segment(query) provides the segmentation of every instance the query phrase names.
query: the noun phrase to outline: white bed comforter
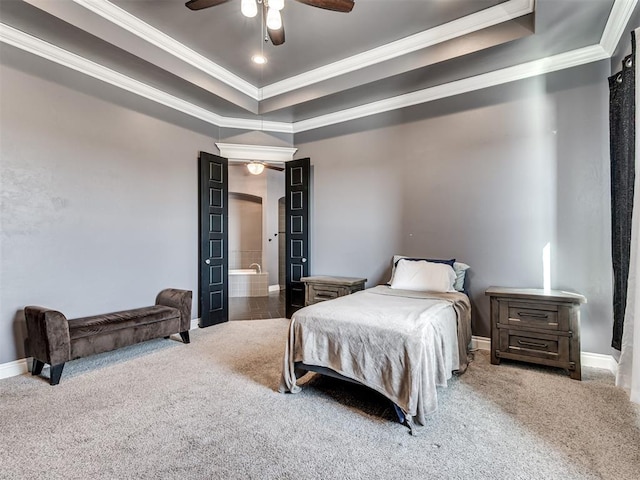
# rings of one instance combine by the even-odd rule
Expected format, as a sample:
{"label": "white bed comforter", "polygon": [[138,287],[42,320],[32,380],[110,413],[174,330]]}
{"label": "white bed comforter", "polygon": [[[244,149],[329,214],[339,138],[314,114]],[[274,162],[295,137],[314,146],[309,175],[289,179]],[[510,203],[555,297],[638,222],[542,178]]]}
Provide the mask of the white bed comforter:
{"label": "white bed comforter", "polygon": [[386,286],[379,286],[330,301],[320,303],[303,308],[293,315],[286,346],[280,391],[298,392],[295,362],[326,367],[363,384],[383,394],[401,408],[410,421],[424,426],[426,416],[437,410],[437,386],[446,386],[453,370],[465,370],[467,363],[467,348],[470,341],[470,304],[466,295],[458,293],[439,294],[393,290]]}

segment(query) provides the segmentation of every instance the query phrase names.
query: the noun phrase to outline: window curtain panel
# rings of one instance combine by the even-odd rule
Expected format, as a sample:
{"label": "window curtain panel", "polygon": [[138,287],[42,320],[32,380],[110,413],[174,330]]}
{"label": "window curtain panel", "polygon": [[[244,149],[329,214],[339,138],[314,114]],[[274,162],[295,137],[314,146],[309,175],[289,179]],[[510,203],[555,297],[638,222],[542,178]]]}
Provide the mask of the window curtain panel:
{"label": "window curtain panel", "polygon": [[[635,326],[637,314],[640,308],[640,285],[638,281],[638,273],[640,266],[640,254],[638,246],[640,242],[640,187],[637,174],[635,175],[636,159],[640,157],[640,149],[634,135],[631,145],[633,149],[633,156],[625,170],[620,170],[619,175],[626,175],[626,178],[620,179],[620,184],[627,189],[626,199],[631,204],[626,208],[633,211],[623,210],[631,219],[629,244],[629,260],[627,272],[626,299],[620,343],[621,354],[615,384],[629,390],[631,402],[640,403],[640,327]],[[635,55],[635,39],[640,29],[632,33],[632,54],[623,60],[622,83],[626,82],[629,75],[633,78],[634,84],[637,69]],[[637,128],[637,121],[635,115],[635,107],[628,114],[633,124],[633,131]],[[636,104],[639,97],[635,87],[631,99]],[[613,75],[614,81],[618,86],[617,76]],[[615,181],[612,175],[612,188]],[[632,208],[635,203],[637,208]],[[625,209],[621,204],[620,208]]]}
{"label": "window curtain panel", "polygon": [[625,312],[626,308],[631,241],[635,158],[635,36],[632,32],[632,53],[624,58],[621,71],[609,77],[610,103],[610,113],[611,201],[612,231],[612,259],[614,280],[613,303],[614,323],[613,328],[612,347],[621,350]]}

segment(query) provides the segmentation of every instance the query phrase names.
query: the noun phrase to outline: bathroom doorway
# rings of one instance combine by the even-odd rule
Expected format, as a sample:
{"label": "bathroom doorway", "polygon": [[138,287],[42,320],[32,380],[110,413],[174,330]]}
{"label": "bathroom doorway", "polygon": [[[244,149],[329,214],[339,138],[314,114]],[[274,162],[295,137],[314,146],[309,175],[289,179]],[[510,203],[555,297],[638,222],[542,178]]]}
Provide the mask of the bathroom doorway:
{"label": "bathroom doorway", "polygon": [[254,320],[285,317],[284,262],[284,229],[284,172],[266,169],[258,175],[250,174],[245,165],[229,163],[229,320]]}

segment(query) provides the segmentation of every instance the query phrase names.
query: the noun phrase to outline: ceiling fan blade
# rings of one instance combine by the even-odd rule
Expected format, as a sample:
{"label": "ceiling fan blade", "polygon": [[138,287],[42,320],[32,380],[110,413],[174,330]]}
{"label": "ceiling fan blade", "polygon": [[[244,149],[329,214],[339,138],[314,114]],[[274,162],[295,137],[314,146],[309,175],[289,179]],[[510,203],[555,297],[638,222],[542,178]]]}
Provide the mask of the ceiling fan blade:
{"label": "ceiling fan blade", "polygon": [[285,170],[284,167],[280,167],[264,163],[265,167],[266,168],[278,171],[283,171]]}
{"label": "ceiling fan blade", "polygon": [[[255,163],[260,163],[264,165],[264,167],[270,169],[278,171],[284,171],[284,167],[279,166],[265,162],[257,162]],[[248,161],[231,161],[227,164],[230,166],[241,167],[245,167],[250,163],[252,162]]]}
{"label": "ceiling fan blade", "polygon": [[229,0],[190,0],[184,5],[191,10],[195,11],[219,5],[220,4],[225,3]]}
{"label": "ceiling fan blade", "polygon": [[353,9],[354,5],[354,0],[297,0],[298,2],[306,4],[312,6],[333,11],[347,13]]}

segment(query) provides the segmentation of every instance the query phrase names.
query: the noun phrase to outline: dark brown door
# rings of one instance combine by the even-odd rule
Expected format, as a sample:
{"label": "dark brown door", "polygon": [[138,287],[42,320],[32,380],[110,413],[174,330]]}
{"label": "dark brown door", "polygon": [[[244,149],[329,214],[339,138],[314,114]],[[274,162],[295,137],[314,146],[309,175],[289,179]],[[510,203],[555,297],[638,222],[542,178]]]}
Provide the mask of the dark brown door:
{"label": "dark brown door", "polygon": [[289,319],[294,312],[303,307],[305,302],[305,293],[304,284],[299,280],[304,276],[308,276],[310,271],[309,250],[309,221],[310,181],[310,158],[287,162],[285,166],[286,230],[286,314]]}
{"label": "dark brown door", "polygon": [[228,177],[228,159],[204,152],[200,152],[199,159],[199,229],[200,233],[199,254],[199,324],[201,328],[228,321]]}

